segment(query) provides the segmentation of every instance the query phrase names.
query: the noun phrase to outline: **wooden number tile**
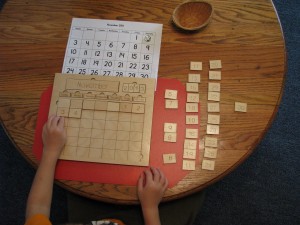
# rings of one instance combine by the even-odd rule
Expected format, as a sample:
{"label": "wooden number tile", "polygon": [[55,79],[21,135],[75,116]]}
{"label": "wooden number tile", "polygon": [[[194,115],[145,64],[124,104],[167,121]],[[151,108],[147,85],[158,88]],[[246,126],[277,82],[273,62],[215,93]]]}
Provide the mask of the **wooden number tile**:
{"label": "wooden number tile", "polygon": [[215,83],[209,82],[208,85],[208,92],[220,92],[221,87],[220,83]]}
{"label": "wooden number tile", "polygon": [[57,116],[68,117],[69,113],[69,108],[64,107],[60,107],[58,108],[57,109]]}
{"label": "wooden number tile", "polygon": [[177,129],[177,124],[175,123],[164,123],[164,132],[172,133],[176,133]]}
{"label": "wooden number tile", "polygon": [[207,134],[219,134],[219,125],[217,125],[207,124],[207,131],[206,129]]}
{"label": "wooden number tile", "polygon": [[165,102],[165,108],[168,109],[178,109],[178,100],[174,100],[166,99]]}
{"label": "wooden number tile", "polygon": [[199,94],[197,93],[187,93],[187,102],[192,103],[198,103],[199,101]]}
{"label": "wooden number tile", "polygon": [[145,108],[144,104],[132,104],[132,113],[145,113]]}
{"label": "wooden number tile", "polygon": [[210,137],[206,136],[205,139],[205,146],[208,147],[218,147],[218,139],[215,137]]}
{"label": "wooden number tile", "polygon": [[220,101],[220,92],[208,92],[208,100],[211,101],[218,101],[216,102]]}
{"label": "wooden number tile", "polygon": [[183,158],[186,159],[196,159],[196,150],[186,149],[184,149]]}
{"label": "wooden number tile", "polygon": [[142,93],[142,94],[146,93],[146,85],[144,84],[140,84],[140,93]]}
{"label": "wooden number tile", "polygon": [[188,82],[193,83],[200,83],[201,81],[201,75],[199,74],[188,74]]}
{"label": "wooden number tile", "polygon": [[195,150],[197,149],[197,140],[195,140],[185,139],[184,142],[184,149],[188,149]]}
{"label": "wooden number tile", "polygon": [[177,136],[177,134],[175,133],[164,133],[164,141],[167,142],[176,142]]}
{"label": "wooden number tile", "polygon": [[120,112],[128,112],[126,113],[131,112],[132,112],[132,103],[122,102],[120,104]]}
{"label": "wooden number tile", "polygon": [[219,103],[207,103],[207,111],[210,112],[220,112],[220,107]]}
{"label": "wooden number tile", "polygon": [[163,154],[163,160],[164,164],[171,164],[176,163],[176,154],[174,153],[170,154]]}
{"label": "wooden number tile", "polygon": [[220,124],[220,115],[208,114],[208,116],[207,123],[210,124]]}
{"label": "wooden number tile", "polygon": [[190,70],[194,70],[198,71],[202,70],[202,62],[190,62]]}
{"label": "wooden number tile", "polygon": [[135,93],[139,93],[140,91],[140,86],[136,83],[134,83],[134,91]]}
{"label": "wooden number tile", "polygon": [[128,87],[128,89],[130,93],[133,93],[134,91],[134,85],[135,84],[132,83],[128,84],[129,89]]}
{"label": "wooden number tile", "polygon": [[165,91],[165,98],[168,99],[177,99],[177,92],[179,91],[175,90],[171,90],[167,89]]}
{"label": "wooden number tile", "polygon": [[198,138],[198,129],[194,129],[186,128],[186,133],[185,137],[188,138],[194,139]]}
{"label": "wooden number tile", "polygon": [[107,111],[111,111],[115,112],[119,111],[120,105],[120,103],[116,102],[108,102],[107,105]]}
{"label": "wooden number tile", "polygon": [[59,98],[58,102],[57,107],[68,108],[70,107],[70,103],[71,103],[70,99],[64,98]]}
{"label": "wooden number tile", "polygon": [[186,110],[187,114],[189,112],[198,112],[198,103],[186,103]]}
{"label": "wooden number tile", "polygon": [[215,161],[211,160],[209,160],[203,159],[202,164],[202,169],[207,170],[212,170],[210,171],[214,170],[215,166]]}
{"label": "wooden number tile", "polygon": [[209,71],[209,80],[221,80],[221,71]]}
{"label": "wooden number tile", "polygon": [[72,118],[81,118],[81,111],[83,110],[79,109],[75,108],[76,109],[71,108],[69,111],[69,117]]}
{"label": "wooden number tile", "polygon": [[193,160],[183,160],[182,169],[185,170],[195,170],[195,161]]}
{"label": "wooden number tile", "polygon": [[222,68],[222,64],[221,60],[211,60],[209,61],[210,67],[210,69],[221,69]]}
{"label": "wooden number tile", "polygon": [[198,115],[186,115],[186,124],[198,124]]}
{"label": "wooden number tile", "polygon": [[216,158],[217,156],[217,148],[205,147],[204,156],[206,158]]}
{"label": "wooden number tile", "polygon": [[199,92],[198,84],[196,83],[186,83],[186,91],[189,92]]}
{"label": "wooden number tile", "polygon": [[235,111],[240,112],[247,112],[247,103],[235,102]]}
{"label": "wooden number tile", "polygon": [[128,83],[124,83],[122,87],[122,91],[126,93],[127,92],[129,92],[129,84]]}

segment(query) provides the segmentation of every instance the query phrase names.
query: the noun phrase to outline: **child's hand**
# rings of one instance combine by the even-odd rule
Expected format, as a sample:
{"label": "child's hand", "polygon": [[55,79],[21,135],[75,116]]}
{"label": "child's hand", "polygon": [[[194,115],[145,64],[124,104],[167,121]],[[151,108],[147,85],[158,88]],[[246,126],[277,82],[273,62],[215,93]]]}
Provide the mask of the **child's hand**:
{"label": "child's hand", "polygon": [[168,181],[162,172],[158,169],[154,168],[150,168],[150,169],[144,171],[144,172],[140,177],[138,181],[138,196],[140,201],[143,208],[153,208],[158,207],[159,204],[168,186]]}
{"label": "child's hand", "polygon": [[47,157],[52,157],[50,158],[58,159],[59,156],[63,148],[66,141],[66,132],[64,128],[64,117],[60,117],[56,116],[52,115],[54,116],[50,116],[43,128],[42,136],[44,147],[44,153],[42,154],[47,154]]}

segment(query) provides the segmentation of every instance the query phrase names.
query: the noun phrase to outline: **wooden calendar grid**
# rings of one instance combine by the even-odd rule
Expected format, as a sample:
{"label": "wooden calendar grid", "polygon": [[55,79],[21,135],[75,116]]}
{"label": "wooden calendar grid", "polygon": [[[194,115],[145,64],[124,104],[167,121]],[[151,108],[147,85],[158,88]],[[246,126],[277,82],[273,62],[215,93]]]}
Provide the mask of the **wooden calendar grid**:
{"label": "wooden calendar grid", "polygon": [[97,77],[86,75],[61,75],[57,74],[55,80],[53,93],[51,101],[50,113],[65,117],[65,125],[67,133],[67,141],[64,149],[59,159],[106,163],[145,166],[149,164],[149,159],[152,119],[154,91],[154,85],[155,81],[151,79],[127,78],[105,77]]}

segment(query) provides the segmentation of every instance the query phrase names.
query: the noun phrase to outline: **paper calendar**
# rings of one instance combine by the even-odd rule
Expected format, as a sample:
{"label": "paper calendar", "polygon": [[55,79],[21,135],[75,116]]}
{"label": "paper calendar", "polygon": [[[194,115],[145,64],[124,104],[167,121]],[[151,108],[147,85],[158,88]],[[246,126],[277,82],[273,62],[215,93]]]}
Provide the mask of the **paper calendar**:
{"label": "paper calendar", "polygon": [[82,74],[127,77],[157,78],[158,72],[160,50],[162,31],[162,24],[134,22],[111,20],[87,19],[73,18],[66,51],[62,73],[73,74]]}

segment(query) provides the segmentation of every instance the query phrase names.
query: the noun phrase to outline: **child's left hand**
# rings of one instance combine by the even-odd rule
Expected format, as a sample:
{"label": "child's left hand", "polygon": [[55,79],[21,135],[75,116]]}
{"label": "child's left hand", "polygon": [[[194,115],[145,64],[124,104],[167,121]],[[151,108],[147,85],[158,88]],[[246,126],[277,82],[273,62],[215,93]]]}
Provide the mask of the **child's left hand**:
{"label": "child's left hand", "polygon": [[66,140],[66,132],[64,128],[64,117],[58,117],[60,116],[51,115],[43,128],[42,136],[44,147],[44,154],[54,159],[58,159],[59,156],[65,144]]}

